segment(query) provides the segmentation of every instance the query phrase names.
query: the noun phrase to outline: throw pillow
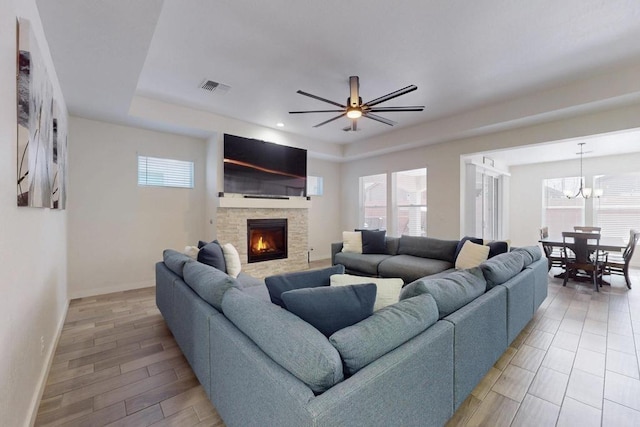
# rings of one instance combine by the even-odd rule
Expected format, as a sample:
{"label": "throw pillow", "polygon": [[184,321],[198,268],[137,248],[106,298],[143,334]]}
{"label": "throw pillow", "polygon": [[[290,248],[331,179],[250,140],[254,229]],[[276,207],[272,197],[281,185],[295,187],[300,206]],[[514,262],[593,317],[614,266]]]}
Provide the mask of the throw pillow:
{"label": "throw pillow", "polygon": [[467,269],[476,267],[482,263],[482,262],[487,260],[490,250],[490,248],[481,244],[476,244],[469,240],[464,243],[462,248],[456,259],[455,266],[456,269]]}
{"label": "throw pillow", "polygon": [[221,247],[218,241],[214,240],[212,243],[208,243],[201,247],[197,257],[197,261],[211,266],[223,272],[227,272],[226,264],[223,252]]}
{"label": "throw pillow", "polygon": [[227,243],[223,245],[222,244],[222,248],[227,269],[227,274],[236,279],[241,271],[241,263],[239,255],[235,247],[231,243]]}
{"label": "throw pillow", "polygon": [[504,241],[494,241],[487,243],[487,245],[490,249],[488,258],[491,258],[502,253],[504,253],[508,252],[509,247],[508,242]]}
{"label": "throw pillow", "polygon": [[319,269],[287,273],[276,275],[266,277],[264,280],[272,303],[284,307],[281,297],[282,293],[290,290],[330,285],[330,277],[335,274],[343,274],[346,268],[340,264],[330,267]]}
{"label": "throw pillow", "polygon": [[195,260],[197,260],[197,257],[200,250],[198,247],[194,246],[186,246],[183,253],[191,258]]}
{"label": "throw pillow", "polygon": [[338,351],[343,359],[345,372],[352,375],[370,363],[403,344],[422,332],[435,323],[438,319],[438,309],[436,303],[431,295],[424,294],[407,299],[376,312],[369,317],[356,324],[338,331],[331,335],[329,340]]}
{"label": "throw pillow", "polygon": [[470,241],[476,244],[483,244],[483,239],[466,236],[461,239],[457,245],[454,259],[458,259],[457,258],[463,246],[466,241]]}
{"label": "throw pillow", "polygon": [[366,284],[352,285],[340,287],[325,287],[305,288],[284,292],[281,296],[287,310],[313,326],[328,337],[339,330],[352,325],[372,315],[376,294],[376,285],[372,283]]}
{"label": "throw pillow", "polygon": [[343,231],[343,245],[342,252],[362,253],[362,232],[355,232]]}
{"label": "throw pillow", "polygon": [[377,285],[377,294],[374,306],[374,311],[395,303],[398,302],[400,293],[404,283],[402,279],[398,278],[376,278],[364,277],[346,274],[335,274],[330,277],[330,286],[343,286],[356,284],[373,283]]}
{"label": "throw pillow", "polygon": [[361,230],[362,238],[362,254],[385,254],[386,252],[385,236],[386,232],[385,230],[378,231],[368,230]]}

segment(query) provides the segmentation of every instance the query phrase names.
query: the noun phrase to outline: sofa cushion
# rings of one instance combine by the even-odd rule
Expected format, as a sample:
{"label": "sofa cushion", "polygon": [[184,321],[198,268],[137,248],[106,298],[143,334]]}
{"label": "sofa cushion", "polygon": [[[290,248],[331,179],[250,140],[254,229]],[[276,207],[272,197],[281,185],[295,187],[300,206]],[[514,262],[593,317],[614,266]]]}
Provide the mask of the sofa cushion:
{"label": "sofa cushion", "polygon": [[376,312],[369,317],[354,325],[340,330],[330,336],[329,340],[341,355],[346,373],[352,375],[367,365],[411,339],[425,330],[436,322],[438,318],[438,310],[432,295],[425,294],[410,298],[384,308]]}
{"label": "sofa cushion", "polygon": [[295,315],[275,305],[257,299],[232,288],[225,296],[222,303],[223,313],[231,322],[254,342],[264,353],[307,385],[316,394],[322,393],[343,379],[342,361],[337,351],[323,334],[312,326]]}
{"label": "sofa cushion", "polygon": [[372,315],[376,294],[376,285],[372,283],[334,287],[320,287],[299,289],[283,292],[281,296],[287,310],[293,313],[313,326],[328,337],[335,332],[345,327],[350,326]]}
{"label": "sofa cushion", "polygon": [[454,267],[452,262],[435,259],[424,258],[410,255],[397,255],[383,260],[378,266],[378,272],[381,277],[397,277],[402,278],[405,283],[409,283],[422,277],[438,273],[448,269]]}
{"label": "sofa cushion", "polygon": [[362,238],[362,254],[386,254],[386,244],[385,240],[386,230],[361,230]]}
{"label": "sofa cushion", "polygon": [[384,307],[395,303],[399,301],[400,292],[404,284],[403,280],[399,278],[375,278],[358,276],[346,274],[338,274],[330,276],[330,286],[343,286],[356,284],[373,283],[377,286],[377,290],[375,302],[373,310],[376,311]]}
{"label": "sofa cushion", "polygon": [[184,254],[172,249],[165,249],[163,252],[163,260],[166,266],[173,272],[182,278],[183,276],[183,270],[186,263],[193,261],[190,257]]}
{"label": "sofa cushion", "polygon": [[375,254],[359,254],[347,252],[340,252],[335,254],[335,258],[334,259],[336,264],[342,264],[347,270],[373,276],[378,276],[378,265],[384,260],[391,257],[391,255]]}
{"label": "sofa cushion", "polygon": [[538,246],[528,246],[524,247],[513,248],[513,252],[518,252],[523,256],[524,262],[524,267],[526,267],[535,261],[539,260],[542,256],[542,252]]}
{"label": "sofa cushion", "polygon": [[477,244],[467,239],[456,259],[455,266],[456,269],[467,269],[479,266],[479,264],[487,259],[490,251],[490,248],[481,244]]}
{"label": "sofa cushion", "polygon": [[452,313],[484,293],[487,285],[480,267],[470,269],[456,271],[446,276],[435,279],[425,278],[412,283],[404,287],[401,293],[400,299],[402,300],[426,293],[431,294],[435,300],[438,307],[439,317],[442,318]]}
{"label": "sofa cushion", "polygon": [[517,251],[512,251],[510,252],[501,254],[489,259],[481,264],[480,267],[487,283],[487,290],[491,289],[496,285],[504,283],[519,273],[524,268],[524,258],[522,254]]}
{"label": "sofa cushion", "polygon": [[456,251],[454,257],[455,260],[457,260],[459,254],[463,247],[466,242],[466,241],[470,241],[476,244],[478,244],[482,245],[483,243],[483,239],[481,238],[477,238],[466,236],[465,235],[458,243],[456,247]]}
{"label": "sofa cushion", "polygon": [[[224,256],[223,251],[218,241],[214,239],[214,241],[206,244],[199,249],[197,260],[200,262],[211,266],[221,271],[226,273],[226,265]],[[199,244],[203,242],[200,241]]]}
{"label": "sofa cushion", "polygon": [[284,307],[281,297],[281,293],[295,289],[308,288],[322,286],[329,286],[330,282],[330,276],[334,274],[341,274],[345,271],[343,265],[336,265],[331,267],[315,270],[311,270],[274,275],[265,278],[265,283],[268,290],[271,301],[279,306]]}
{"label": "sofa cushion", "polygon": [[197,262],[186,263],[184,270],[184,279],[187,285],[193,289],[198,295],[219,311],[221,311],[221,307],[222,299],[226,291],[233,287],[240,287],[238,282],[225,273],[215,268],[205,264]]}
{"label": "sofa cushion", "polygon": [[397,254],[412,255],[418,257],[439,260],[447,261],[451,263],[455,263],[455,252],[459,241],[455,240],[443,240],[432,238],[416,236],[401,235]]}
{"label": "sofa cushion", "polygon": [[348,231],[343,231],[343,245],[342,252],[351,252],[361,254],[362,252],[362,233],[359,231],[350,232]]}

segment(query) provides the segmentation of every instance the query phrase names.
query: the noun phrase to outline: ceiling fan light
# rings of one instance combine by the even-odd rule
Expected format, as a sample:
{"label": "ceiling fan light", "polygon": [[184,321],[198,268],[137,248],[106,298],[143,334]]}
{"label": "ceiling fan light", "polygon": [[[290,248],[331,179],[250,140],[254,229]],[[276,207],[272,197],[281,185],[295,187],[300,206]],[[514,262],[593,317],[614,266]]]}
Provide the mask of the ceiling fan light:
{"label": "ceiling fan light", "polygon": [[361,117],[362,115],[362,111],[358,108],[349,108],[346,114],[348,118],[352,119],[356,119]]}

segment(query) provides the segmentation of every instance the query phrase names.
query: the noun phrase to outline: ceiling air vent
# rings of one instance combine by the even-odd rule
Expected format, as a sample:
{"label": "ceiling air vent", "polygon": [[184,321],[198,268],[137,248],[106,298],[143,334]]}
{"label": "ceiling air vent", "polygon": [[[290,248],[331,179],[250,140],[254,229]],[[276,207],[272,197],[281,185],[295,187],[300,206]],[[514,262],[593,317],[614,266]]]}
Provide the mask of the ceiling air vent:
{"label": "ceiling air vent", "polygon": [[230,86],[217,82],[211,80],[205,79],[200,85],[199,87],[209,92],[214,92],[218,93],[223,94],[229,91],[230,87]]}

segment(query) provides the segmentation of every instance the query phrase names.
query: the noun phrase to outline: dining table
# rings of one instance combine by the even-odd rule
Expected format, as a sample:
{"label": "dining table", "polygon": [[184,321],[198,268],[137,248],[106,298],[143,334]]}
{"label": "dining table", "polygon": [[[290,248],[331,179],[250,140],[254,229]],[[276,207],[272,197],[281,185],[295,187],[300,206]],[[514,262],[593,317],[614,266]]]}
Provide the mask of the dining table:
{"label": "dining table", "polygon": [[[601,237],[598,246],[599,250],[607,252],[621,252],[626,248],[627,244],[623,239],[619,238],[605,237]],[[544,246],[549,246],[561,248],[564,247],[563,239],[562,236],[550,236],[548,237],[539,239],[539,242]],[[587,245],[588,249],[596,251],[596,243],[588,243]],[[566,237],[567,245],[569,248],[573,242],[573,238]],[[557,278],[564,278],[564,271],[554,276]],[[602,285],[610,285],[610,283],[602,279]]]}

